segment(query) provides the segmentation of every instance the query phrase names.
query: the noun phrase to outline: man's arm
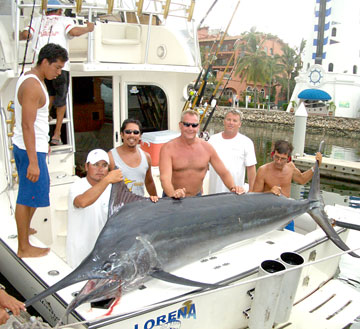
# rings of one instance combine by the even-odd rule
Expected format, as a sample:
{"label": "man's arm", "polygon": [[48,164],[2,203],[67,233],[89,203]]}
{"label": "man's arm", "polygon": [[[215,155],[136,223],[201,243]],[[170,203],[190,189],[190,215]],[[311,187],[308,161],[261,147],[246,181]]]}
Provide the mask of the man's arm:
{"label": "man's arm", "polygon": [[254,183],[253,187],[252,192],[264,192],[265,188],[265,169],[262,165],[258,170],[256,174]]}
{"label": "man's arm", "polygon": [[164,192],[167,196],[171,197],[182,198],[186,196],[185,188],[181,188],[176,190],[175,189],[172,183],[172,175],[173,167],[172,169],[173,162],[172,164],[171,149],[171,142],[169,142],[163,146],[160,151],[159,163],[160,177],[161,184]]}
{"label": "man's arm", "polygon": [[89,206],[95,202],[101,195],[105,190],[109,184],[117,183],[123,179],[121,170],[117,169],[118,170],[113,170],[108,173],[102,180],[93,186],[83,193],[79,195],[74,198],[73,204],[75,208],[84,208]]}
{"label": "man's arm", "polygon": [[[313,167],[302,173],[298,168],[296,168],[294,163],[292,161],[291,164],[292,164],[294,169],[292,179],[296,182],[303,185],[304,184],[305,184],[311,180],[313,176]],[[322,162],[322,154],[319,152],[317,152],[315,157],[319,164],[319,168]]]}
{"label": "man's arm", "polygon": [[246,167],[247,172],[247,176],[249,185],[249,192],[252,192],[254,187],[255,180],[256,174],[256,167],[257,166],[254,165]]}
{"label": "man's arm", "polygon": [[68,33],[70,36],[77,37],[82,35],[93,31],[94,29],[94,24],[90,22],[86,22],[86,25],[88,25],[83,27],[77,26],[73,27]]}
{"label": "man's arm", "polygon": [[26,309],[24,303],[21,302],[14,297],[8,294],[5,290],[1,289],[0,290],[0,324],[2,324],[6,322],[8,318],[8,314],[5,309],[5,308],[10,310],[13,314],[17,316],[20,314],[20,310],[21,310],[25,311]]}
{"label": "man's arm", "polygon": [[152,163],[151,162],[151,158],[149,154],[145,152],[146,157],[149,167],[146,173],[145,180],[145,184],[147,191],[149,194],[150,195],[150,199],[154,202],[158,201],[157,193],[155,184],[152,176],[151,167]]}
{"label": "man's arm", "polygon": [[210,159],[210,163],[213,167],[216,172],[222,180],[224,184],[231,192],[235,192],[239,194],[244,193],[245,191],[242,187],[238,186],[236,186],[233,178],[231,174],[226,168],[224,164],[213,147],[213,146],[209,144],[205,144],[208,149],[209,147],[210,155],[211,153]]}
{"label": "man's arm", "polygon": [[32,34],[28,32],[30,31],[28,30],[23,30],[25,31],[21,31],[19,34],[19,39],[22,40],[27,40],[29,34],[29,38],[31,41],[32,37]]}
{"label": "man's arm", "polygon": [[36,144],[34,124],[36,119],[38,109],[45,104],[45,98],[41,87],[38,81],[32,78],[28,78],[21,86],[18,92],[18,97],[19,101],[22,106],[22,123],[23,137],[25,146],[29,161],[26,177],[32,182],[36,182],[38,180],[40,173],[40,169],[39,169],[36,151]]}

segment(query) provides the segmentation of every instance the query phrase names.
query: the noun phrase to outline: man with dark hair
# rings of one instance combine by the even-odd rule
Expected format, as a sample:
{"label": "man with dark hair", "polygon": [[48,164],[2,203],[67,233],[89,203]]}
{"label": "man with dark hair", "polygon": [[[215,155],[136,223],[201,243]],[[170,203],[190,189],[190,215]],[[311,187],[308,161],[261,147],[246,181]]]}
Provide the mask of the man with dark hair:
{"label": "man with dark hair", "polygon": [[[68,51],[69,49],[69,40],[73,37],[77,37],[94,30],[94,24],[90,22],[86,22],[86,26],[75,26],[73,19],[62,16],[61,2],[57,0],[49,0],[46,15],[35,18],[32,26],[20,33],[20,40],[24,40],[28,38],[33,38],[32,46],[36,56],[44,45],[50,43],[57,43]],[[61,145],[61,128],[66,109],[66,99],[68,91],[70,65],[67,60],[62,73],[56,80],[45,80],[50,97],[49,111],[53,105],[56,109],[57,120],[53,136],[51,140],[51,145]]]}
{"label": "man with dark hair", "polygon": [[60,75],[65,62],[68,58],[66,50],[59,45],[49,44],[40,49],[38,65],[19,77],[16,87],[15,96],[15,115],[16,125],[14,131],[14,135],[12,139],[14,148],[13,151],[19,178],[19,187],[15,213],[15,217],[18,231],[18,257],[37,257],[46,255],[49,251],[49,248],[40,248],[32,246],[29,241],[29,234],[33,232],[30,228],[30,222],[37,207],[45,207],[49,206],[49,192],[50,184],[49,175],[46,163],[46,157],[49,147],[48,143],[49,137],[48,109],[49,101],[49,97],[44,82],[45,78],[49,80],[55,79]]}
{"label": "man with dark hair", "polygon": [[[273,161],[263,165],[258,169],[255,180],[253,192],[259,192],[272,193],[279,196],[282,195],[289,198],[291,191],[291,182],[293,181],[303,185],[310,181],[313,176],[314,169],[313,167],[303,173],[298,169],[295,166],[291,159],[291,155],[293,148],[290,142],[279,140],[275,142],[274,148],[271,154]],[[322,160],[322,154],[319,152],[316,153],[316,159],[319,163],[320,167]],[[294,231],[294,223],[292,221],[286,228]]]}
{"label": "man with dark hair", "polygon": [[142,126],[139,120],[129,118],[129,119],[124,120],[120,131],[123,144],[122,145],[112,149],[108,152],[110,163],[109,167],[111,171],[117,166],[122,172],[124,177],[124,181],[130,191],[138,195],[145,196],[144,184],[152,201],[156,202],[158,200],[157,193],[151,170],[151,158],[149,154],[138,147],[141,138],[142,130]]}

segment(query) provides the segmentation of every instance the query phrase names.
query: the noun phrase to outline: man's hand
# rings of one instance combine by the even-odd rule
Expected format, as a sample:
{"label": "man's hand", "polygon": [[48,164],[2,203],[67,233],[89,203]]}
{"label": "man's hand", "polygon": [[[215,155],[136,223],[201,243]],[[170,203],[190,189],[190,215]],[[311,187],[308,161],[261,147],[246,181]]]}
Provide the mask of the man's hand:
{"label": "man's hand", "polygon": [[86,22],[87,28],[89,32],[92,32],[94,29],[94,23],[90,22]]}
{"label": "man's hand", "polygon": [[275,195],[280,196],[282,194],[281,189],[281,187],[279,186],[273,186],[270,191]]}
{"label": "man's hand", "polygon": [[182,188],[175,190],[173,195],[171,197],[178,199],[183,198],[186,196],[186,188]]}
{"label": "man's hand", "polygon": [[315,158],[318,162],[319,164],[319,168],[321,166],[322,160],[322,154],[319,152],[317,152]]}
{"label": "man's hand", "polygon": [[243,194],[245,193],[245,189],[243,187],[239,186],[235,186],[231,188],[230,191],[235,193],[238,194]]}
{"label": "man's hand", "polygon": [[[0,290],[0,308],[7,309],[8,309],[16,316],[20,314],[20,310],[26,310],[25,307],[24,303],[23,303],[19,301],[15,298],[7,294],[5,290]],[[1,314],[0,316],[1,318]]]}
{"label": "man's hand", "polygon": [[158,196],[150,196],[150,200],[155,203],[158,202],[159,198]]}
{"label": "man's hand", "polygon": [[109,183],[109,184],[113,184],[119,182],[123,180],[123,175],[121,170],[120,169],[116,169],[111,171],[105,176]]}
{"label": "man's hand", "polygon": [[2,308],[0,308],[0,325],[2,325],[6,323],[10,317],[6,310]]}
{"label": "man's hand", "polygon": [[40,170],[38,164],[33,163],[29,163],[29,165],[27,169],[27,173],[26,178],[30,180],[30,181],[34,183],[38,181],[40,173]]}

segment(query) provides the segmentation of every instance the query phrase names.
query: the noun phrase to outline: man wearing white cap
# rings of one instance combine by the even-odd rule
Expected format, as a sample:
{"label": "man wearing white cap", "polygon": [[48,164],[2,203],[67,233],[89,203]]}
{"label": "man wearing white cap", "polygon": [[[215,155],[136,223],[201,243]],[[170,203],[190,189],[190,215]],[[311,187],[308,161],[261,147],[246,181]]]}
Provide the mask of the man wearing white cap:
{"label": "man wearing white cap", "polygon": [[121,170],[113,170],[109,172],[108,168],[110,161],[107,153],[101,149],[95,149],[88,154],[85,167],[87,173],[86,177],[79,179],[71,186],[68,201],[68,223],[67,248],[67,262],[73,268],[79,265],[84,258],[88,255],[93,248],[100,232],[107,221],[108,207],[111,189],[111,184],[119,182],[123,179]]}

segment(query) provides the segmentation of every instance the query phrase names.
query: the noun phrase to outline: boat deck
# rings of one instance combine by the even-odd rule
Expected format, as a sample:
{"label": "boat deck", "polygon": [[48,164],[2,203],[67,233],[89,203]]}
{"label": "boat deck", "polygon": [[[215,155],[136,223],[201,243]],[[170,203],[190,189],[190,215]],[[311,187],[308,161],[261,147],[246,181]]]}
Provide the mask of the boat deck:
{"label": "boat deck", "polygon": [[[354,162],[345,160],[329,158],[323,157],[322,164],[320,168],[320,172],[322,177],[327,177],[340,179],[350,181],[356,182],[360,182],[360,162]],[[293,159],[293,161],[298,168],[302,170],[306,170],[312,167],[315,161],[315,156],[307,155],[301,157],[299,156]]]}

